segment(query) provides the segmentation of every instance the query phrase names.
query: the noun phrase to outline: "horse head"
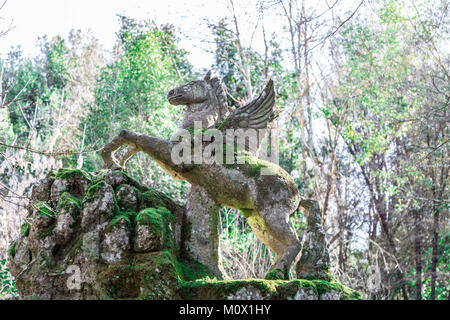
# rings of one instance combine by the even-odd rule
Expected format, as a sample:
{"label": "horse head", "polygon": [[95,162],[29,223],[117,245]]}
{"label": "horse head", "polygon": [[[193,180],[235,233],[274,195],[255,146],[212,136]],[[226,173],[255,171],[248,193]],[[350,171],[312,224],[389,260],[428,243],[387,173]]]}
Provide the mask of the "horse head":
{"label": "horse head", "polygon": [[227,117],[229,113],[229,109],[227,105],[225,91],[219,78],[215,77],[211,77],[211,71],[209,71],[202,80],[196,80],[170,90],[167,95],[167,98],[170,104],[175,105],[183,105],[187,106],[182,125],[183,130],[192,126],[193,126],[194,121],[202,121],[202,125],[205,129],[210,127],[221,121]]}

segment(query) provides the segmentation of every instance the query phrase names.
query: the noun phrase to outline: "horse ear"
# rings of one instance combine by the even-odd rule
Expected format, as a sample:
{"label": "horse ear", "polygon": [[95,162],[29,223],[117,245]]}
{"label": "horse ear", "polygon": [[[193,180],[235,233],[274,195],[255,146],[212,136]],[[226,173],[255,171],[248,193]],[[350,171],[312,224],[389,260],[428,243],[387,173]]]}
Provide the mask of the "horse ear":
{"label": "horse ear", "polygon": [[211,70],[209,70],[204,77],[205,82],[206,81],[209,81],[211,78],[211,74],[212,74]]}

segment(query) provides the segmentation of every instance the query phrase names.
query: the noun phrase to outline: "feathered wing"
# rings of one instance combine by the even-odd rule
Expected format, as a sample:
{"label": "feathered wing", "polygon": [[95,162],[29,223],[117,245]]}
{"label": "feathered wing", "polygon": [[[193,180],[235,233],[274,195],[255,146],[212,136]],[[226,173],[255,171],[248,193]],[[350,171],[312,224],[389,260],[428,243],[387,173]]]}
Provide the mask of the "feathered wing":
{"label": "feathered wing", "polygon": [[233,112],[221,123],[217,125],[217,128],[221,130],[232,129],[240,129],[238,128],[247,129],[247,128],[260,129],[267,128],[267,125],[279,115],[274,111],[275,95],[273,81],[269,80],[266,86],[259,96],[247,104],[238,108]]}

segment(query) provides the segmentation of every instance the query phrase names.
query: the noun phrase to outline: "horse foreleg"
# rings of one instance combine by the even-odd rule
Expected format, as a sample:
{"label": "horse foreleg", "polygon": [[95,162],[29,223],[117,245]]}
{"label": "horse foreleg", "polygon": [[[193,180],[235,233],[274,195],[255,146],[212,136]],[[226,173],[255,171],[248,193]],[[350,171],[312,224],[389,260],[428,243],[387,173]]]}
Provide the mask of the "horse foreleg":
{"label": "horse foreleg", "polygon": [[[119,135],[115,137],[100,150],[100,153],[104,162],[104,168],[110,169],[119,168],[133,155],[140,150],[138,143],[138,139],[140,135],[127,130],[122,130]],[[120,155],[118,160],[115,156],[115,153],[121,146],[126,144],[130,145],[129,146],[124,153]]]}
{"label": "horse foreleg", "polygon": [[127,161],[135,154],[141,150],[135,145],[130,145],[121,152],[117,152],[119,153],[116,157],[117,160],[119,165],[122,167],[124,167]]}

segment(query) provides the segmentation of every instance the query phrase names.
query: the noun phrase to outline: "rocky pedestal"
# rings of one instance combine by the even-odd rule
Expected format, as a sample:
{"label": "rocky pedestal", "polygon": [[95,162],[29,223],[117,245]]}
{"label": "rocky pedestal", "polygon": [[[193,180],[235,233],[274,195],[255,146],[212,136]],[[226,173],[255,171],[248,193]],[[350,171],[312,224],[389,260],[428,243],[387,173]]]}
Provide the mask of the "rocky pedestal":
{"label": "rocky pedestal", "polygon": [[322,214],[318,202],[310,199],[300,201],[300,206],[307,210],[307,227],[303,235],[302,248],[298,261],[296,264],[296,272],[297,278],[304,279],[314,279],[330,281],[332,278],[329,272],[330,264],[330,260],[326,235],[322,225]]}
{"label": "rocky pedestal", "polygon": [[9,266],[22,299],[295,299],[299,300],[316,299],[352,299],[358,297],[354,292],[338,283],[321,280],[295,280],[291,281],[254,279],[233,281],[217,280],[212,272],[199,262],[190,260],[181,260],[180,250],[190,243],[189,235],[195,227],[187,223],[186,209],[164,194],[143,185],[120,171],[103,171],[97,174],[92,174],[79,170],[62,169],[51,174],[33,187],[29,212],[18,239],[12,243],[8,252]]}

